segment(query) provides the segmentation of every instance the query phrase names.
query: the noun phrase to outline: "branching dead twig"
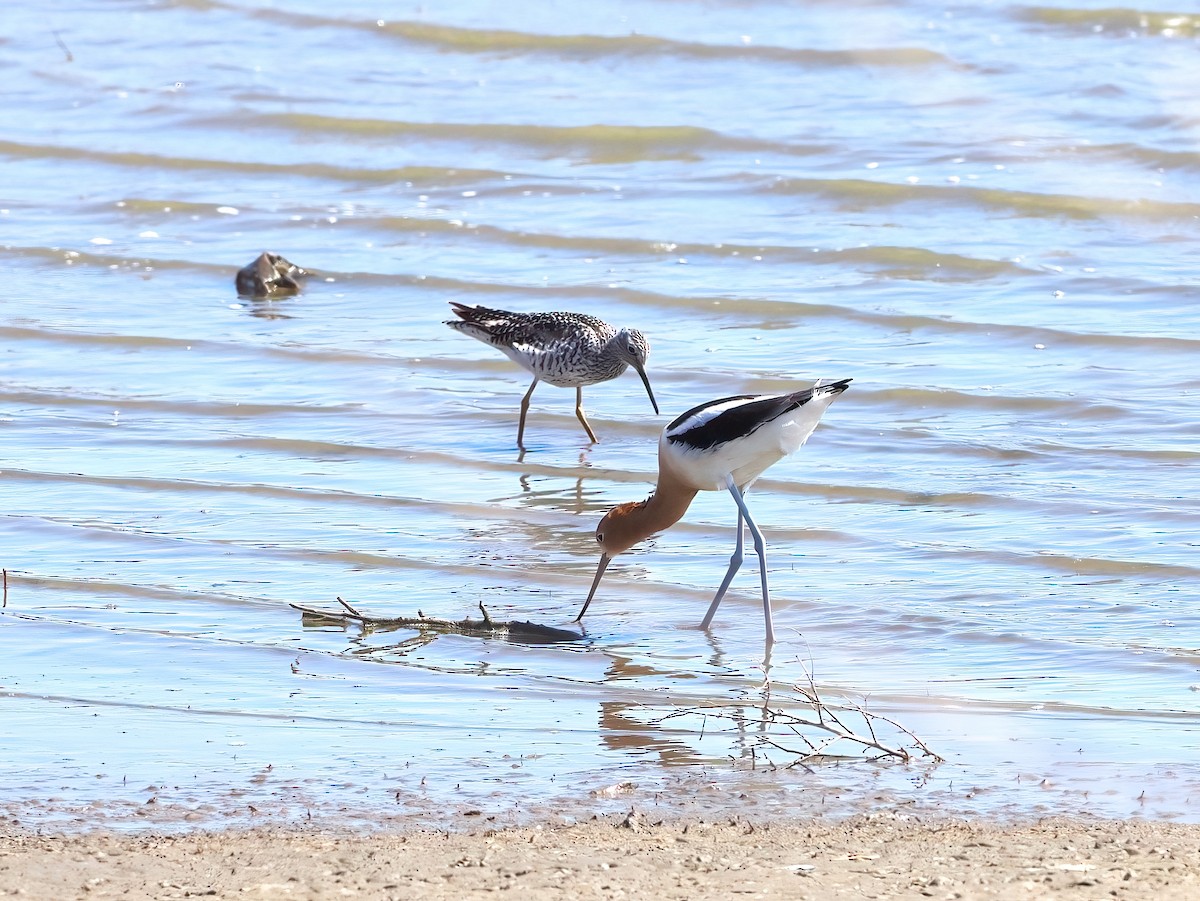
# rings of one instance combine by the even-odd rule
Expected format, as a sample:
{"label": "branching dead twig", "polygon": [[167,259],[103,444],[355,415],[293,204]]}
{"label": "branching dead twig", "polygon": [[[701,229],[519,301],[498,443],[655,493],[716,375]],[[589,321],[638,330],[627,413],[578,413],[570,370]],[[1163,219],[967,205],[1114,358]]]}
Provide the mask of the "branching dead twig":
{"label": "branching dead twig", "polygon": [[[870,711],[860,703],[830,703],[820,697],[812,676],[808,673],[808,685],[796,684],[793,689],[807,714],[791,709],[772,707],[767,702],[751,716],[744,707],[729,705],[705,706],[678,710],[664,716],[659,721],[691,715],[727,720],[748,733],[751,727],[757,727],[751,752],[761,747],[773,749],[796,756],[786,767],[800,766],[807,769],[810,762],[848,756],[832,752],[837,744],[848,743],[872,753],[873,759],[892,758],[908,763],[917,755],[939,763],[944,759],[934,752],[914,733],[891,718]],[[885,740],[876,728],[884,724],[899,734],[898,740]],[[861,720],[862,725],[856,728],[851,723],[851,717]],[[769,731],[770,727],[778,727],[775,735]]]}
{"label": "branching dead twig", "polygon": [[297,604],[289,605],[306,616],[343,623],[356,622],[366,627],[391,628],[415,628],[420,630],[483,637],[504,637],[517,640],[553,643],[579,641],[583,639],[582,633],[526,621],[497,621],[492,619],[483,604],[479,604],[482,620],[465,619],[457,621],[425,616],[419,609],[415,617],[381,617],[364,614],[341,598],[336,599],[345,611],[320,609]]}

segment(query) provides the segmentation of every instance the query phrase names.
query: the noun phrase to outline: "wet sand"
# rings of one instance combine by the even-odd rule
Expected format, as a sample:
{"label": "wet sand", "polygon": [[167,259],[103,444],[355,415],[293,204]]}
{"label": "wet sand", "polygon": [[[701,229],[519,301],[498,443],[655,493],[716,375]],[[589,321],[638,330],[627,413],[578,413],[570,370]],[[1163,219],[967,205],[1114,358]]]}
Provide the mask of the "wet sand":
{"label": "wet sand", "polygon": [[1191,899],[1200,894],[1200,826],[1161,822],[1052,819],[1017,824],[925,818],[878,813],[837,821],[756,822],[749,820],[659,822],[635,813],[574,824],[452,832],[421,830],[372,834],[268,828],[164,834],[103,832],[49,835],[0,825],[0,894],[30,899],[135,898],[472,898],[517,891],[528,901],[556,898],[727,898],[737,895],[797,898],[1122,898]]}

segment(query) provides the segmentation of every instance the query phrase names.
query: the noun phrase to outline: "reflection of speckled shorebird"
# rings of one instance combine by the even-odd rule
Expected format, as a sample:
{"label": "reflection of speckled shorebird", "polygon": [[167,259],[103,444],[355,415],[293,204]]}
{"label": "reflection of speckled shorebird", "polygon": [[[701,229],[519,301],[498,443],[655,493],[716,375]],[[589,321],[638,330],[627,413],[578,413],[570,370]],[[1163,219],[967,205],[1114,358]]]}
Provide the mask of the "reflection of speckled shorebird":
{"label": "reflection of speckled shorebird", "polygon": [[498,349],[533,375],[533,382],[521,402],[517,446],[524,450],[523,436],[531,395],[540,380],[558,387],[574,387],[576,391],[576,414],[592,442],[598,441],[586,418],[582,406],[582,387],[616,378],[632,365],[645,385],[656,414],[659,410],[644,369],[650,346],[642,333],[634,329],[619,329],[593,316],[567,312],[519,313],[451,302],[452,310],[461,319],[445,322],[451,327]]}
{"label": "reflection of speckled shorebird", "polygon": [[783,395],[750,395],[725,398],[704,403],[682,414],[665,428],[659,440],[659,477],[655,491],[646,501],[621,503],[604,515],[594,535],[603,552],[588,597],[576,620],[583,617],[612,558],[655,533],[670,527],[682,517],[699,490],[729,490],[739,510],[736,544],[728,570],[700,626],[707,629],[743,558],[743,520],[750,530],[759,561],[767,646],[774,642],[763,537],[748,510],[743,494],[768,467],[801,448],[832,401],[848,388],[850,378]]}

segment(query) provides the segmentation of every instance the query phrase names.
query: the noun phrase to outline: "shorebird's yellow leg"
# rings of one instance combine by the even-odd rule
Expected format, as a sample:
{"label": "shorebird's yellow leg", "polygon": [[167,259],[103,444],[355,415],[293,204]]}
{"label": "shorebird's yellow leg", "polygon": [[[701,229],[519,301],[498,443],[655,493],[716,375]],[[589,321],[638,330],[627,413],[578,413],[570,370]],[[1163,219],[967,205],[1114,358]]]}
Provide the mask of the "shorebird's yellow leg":
{"label": "shorebird's yellow leg", "polygon": [[576,415],[583,426],[590,439],[594,443],[598,443],[598,439],[591,428],[585,416],[582,404],[582,387],[578,385],[577,392]]}
{"label": "shorebird's yellow leg", "polygon": [[531,397],[536,386],[539,380],[535,377],[532,383],[523,398],[521,404],[517,440],[518,448],[524,451],[523,436],[525,428],[526,418],[530,404]]}

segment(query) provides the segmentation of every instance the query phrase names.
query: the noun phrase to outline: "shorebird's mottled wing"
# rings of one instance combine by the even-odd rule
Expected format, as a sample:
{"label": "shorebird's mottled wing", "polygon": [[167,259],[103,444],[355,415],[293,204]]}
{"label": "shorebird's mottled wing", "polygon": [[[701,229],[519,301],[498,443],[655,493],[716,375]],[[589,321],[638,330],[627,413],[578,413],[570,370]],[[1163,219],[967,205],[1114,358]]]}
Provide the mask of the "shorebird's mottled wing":
{"label": "shorebird's mottled wing", "polygon": [[492,325],[491,334],[495,344],[506,344],[514,349],[533,354],[571,354],[596,347],[604,343],[613,330],[600,319],[573,313],[527,313]]}
{"label": "shorebird's mottled wing", "polygon": [[605,341],[611,328],[598,318],[584,314],[551,312],[521,313],[451,302],[453,310],[464,322],[451,321],[446,324],[498,347],[507,346],[526,353],[550,353],[565,343],[574,346],[591,331],[596,337],[594,343]]}
{"label": "shorebird's mottled wing", "polygon": [[581,325],[577,318],[555,313],[530,313],[515,317],[495,326],[492,331],[493,338],[498,342],[529,353],[543,353],[552,352],[565,343],[576,344],[579,339]]}

